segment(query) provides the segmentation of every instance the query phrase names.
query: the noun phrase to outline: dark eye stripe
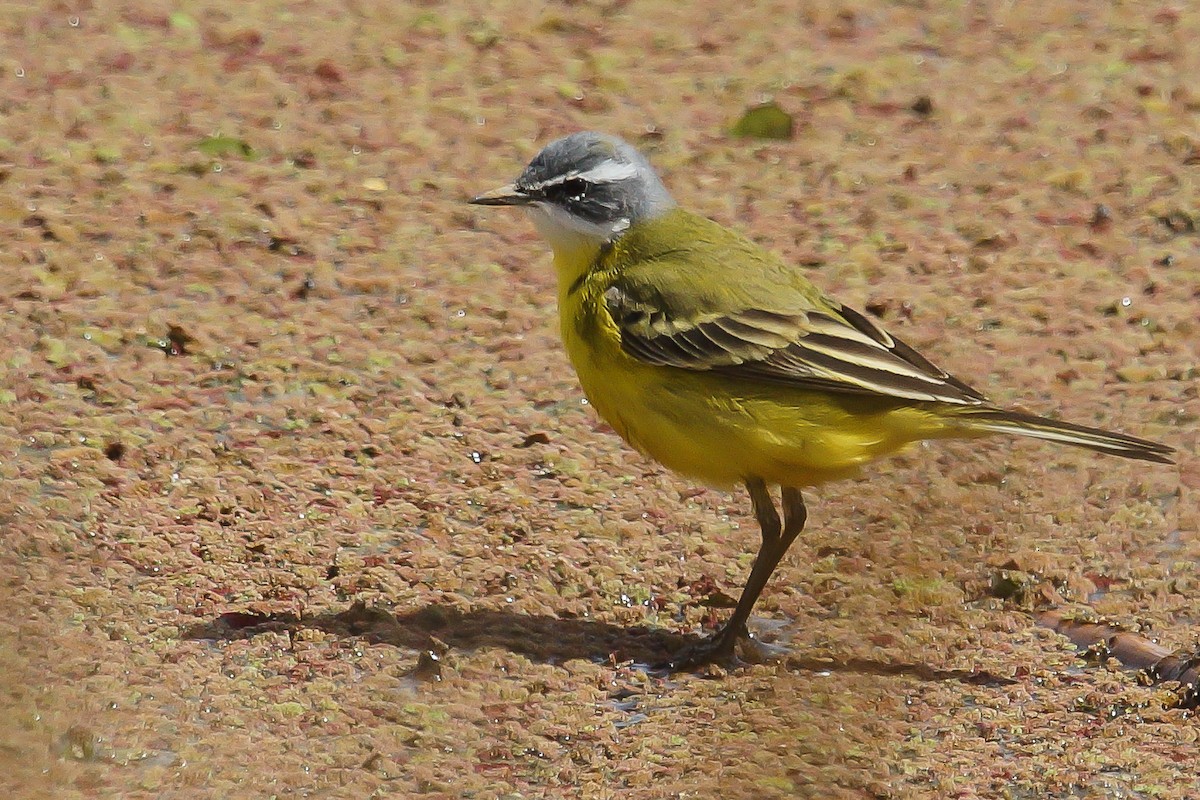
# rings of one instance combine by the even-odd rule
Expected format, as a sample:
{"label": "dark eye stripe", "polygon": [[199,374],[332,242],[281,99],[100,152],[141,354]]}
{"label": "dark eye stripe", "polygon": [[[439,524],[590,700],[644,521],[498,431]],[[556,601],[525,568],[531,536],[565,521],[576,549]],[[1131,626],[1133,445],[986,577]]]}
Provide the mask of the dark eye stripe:
{"label": "dark eye stripe", "polygon": [[544,187],[543,192],[547,198],[555,200],[564,200],[576,202],[583,199],[587,192],[589,186],[588,182],[580,178],[571,178],[558,183],[548,185]]}

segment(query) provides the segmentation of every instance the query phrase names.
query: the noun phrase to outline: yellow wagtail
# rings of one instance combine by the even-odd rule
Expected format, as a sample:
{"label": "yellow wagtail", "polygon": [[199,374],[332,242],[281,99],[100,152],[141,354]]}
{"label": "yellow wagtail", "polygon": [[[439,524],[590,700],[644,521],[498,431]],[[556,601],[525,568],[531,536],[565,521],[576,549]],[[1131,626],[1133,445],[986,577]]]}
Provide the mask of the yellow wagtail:
{"label": "yellow wagtail", "polygon": [[[1128,458],[1171,464],[1173,448],[1143,439],[998,408],[976,390],[942,370],[866,316],[823,295],[800,271],[731,230],[679,208],[647,160],[627,142],[600,133],[580,132],[555,141],[543,149],[513,183],[472,199],[476,205],[522,206],[552,248],[557,271],[561,334],[585,393],[596,410],[629,444],[675,471],[715,486],[746,485],[763,540],[734,614],[714,636],[677,654],[671,665],[680,667],[733,658],[752,608],[785,551],[804,527],[806,515],[801,488],[855,475],[864,464],[919,440],[1011,433],[1073,445]],[[781,486],[782,523],[767,487]]]}

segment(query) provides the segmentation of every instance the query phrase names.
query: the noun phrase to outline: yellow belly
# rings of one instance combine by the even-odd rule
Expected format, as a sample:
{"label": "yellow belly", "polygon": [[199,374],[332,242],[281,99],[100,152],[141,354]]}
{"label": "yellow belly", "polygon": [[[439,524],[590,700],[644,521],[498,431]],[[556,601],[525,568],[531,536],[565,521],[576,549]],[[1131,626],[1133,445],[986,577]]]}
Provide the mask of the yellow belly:
{"label": "yellow belly", "polygon": [[583,298],[560,298],[564,344],[589,401],[601,416],[630,444],[670,469],[715,486],[728,487],[755,476],[769,483],[799,488],[854,475],[867,462],[896,451],[913,441],[944,433],[946,427],[926,410],[871,399],[734,380],[710,373],[647,365],[626,355],[620,349],[618,332],[609,325],[581,329],[578,324]]}

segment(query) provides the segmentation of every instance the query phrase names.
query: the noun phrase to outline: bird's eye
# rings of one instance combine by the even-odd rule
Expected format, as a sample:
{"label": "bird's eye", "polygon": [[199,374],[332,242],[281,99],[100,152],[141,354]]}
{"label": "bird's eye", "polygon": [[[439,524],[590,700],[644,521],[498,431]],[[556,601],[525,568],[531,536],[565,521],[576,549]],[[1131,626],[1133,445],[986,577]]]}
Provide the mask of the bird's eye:
{"label": "bird's eye", "polygon": [[555,193],[560,198],[569,201],[579,201],[585,196],[588,186],[587,181],[580,178],[570,178],[557,185]]}

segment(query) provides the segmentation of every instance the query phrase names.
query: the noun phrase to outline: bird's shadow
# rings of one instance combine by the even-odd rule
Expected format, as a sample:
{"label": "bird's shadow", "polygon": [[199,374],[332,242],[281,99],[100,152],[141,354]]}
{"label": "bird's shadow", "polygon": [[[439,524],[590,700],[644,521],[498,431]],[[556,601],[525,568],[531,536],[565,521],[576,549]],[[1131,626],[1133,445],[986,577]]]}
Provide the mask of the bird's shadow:
{"label": "bird's shadow", "polygon": [[365,638],[369,641],[415,650],[502,648],[543,663],[560,663],[581,657],[593,662],[612,661],[652,664],[663,662],[676,650],[702,637],[643,627],[622,627],[597,621],[484,609],[467,612],[435,603],[410,613],[394,614],[388,609],[358,601],[345,610],[312,615],[227,613],[189,627],[181,634],[187,639],[239,640],[270,631],[293,633],[308,628],[340,636]]}
{"label": "bird's shadow", "polygon": [[383,607],[357,601],[346,610],[309,615],[281,614],[227,613],[185,629],[183,638],[197,640],[236,640],[271,631],[294,633],[303,629],[320,630],[333,635],[364,638],[369,641],[419,651],[453,649],[469,651],[489,647],[501,648],[543,663],[560,663],[574,659],[587,659],[596,662],[620,660],[649,664],[663,662],[672,652],[701,637],[642,627],[622,627],[592,620],[521,614],[500,610],[475,610],[466,612],[435,603],[413,612],[396,614]]}
{"label": "bird's shadow", "polygon": [[[538,662],[556,664],[576,659],[615,664],[632,663],[649,667],[666,663],[674,652],[702,640],[700,636],[638,626],[623,627],[587,619],[572,619],[488,609],[465,611],[437,604],[399,615],[383,607],[357,601],[344,611],[308,615],[229,612],[187,628],[181,636],[193,640],[239,640],[271,631],[293,634],[304,629],[320,630],[336,636],[355,637],[424,653],[430,651],[439,654],[449,648],[467,651],[490,647],[501,648]],[[910,677],[925,681],[954,681],[977,685],[996,686],[1014,683],[1012,679],[977,670],[947,670],[920,663],[881,661],[857,658],[836,659],[810,658],[786,651],[779,660],[786,668],[804,671]]]}

